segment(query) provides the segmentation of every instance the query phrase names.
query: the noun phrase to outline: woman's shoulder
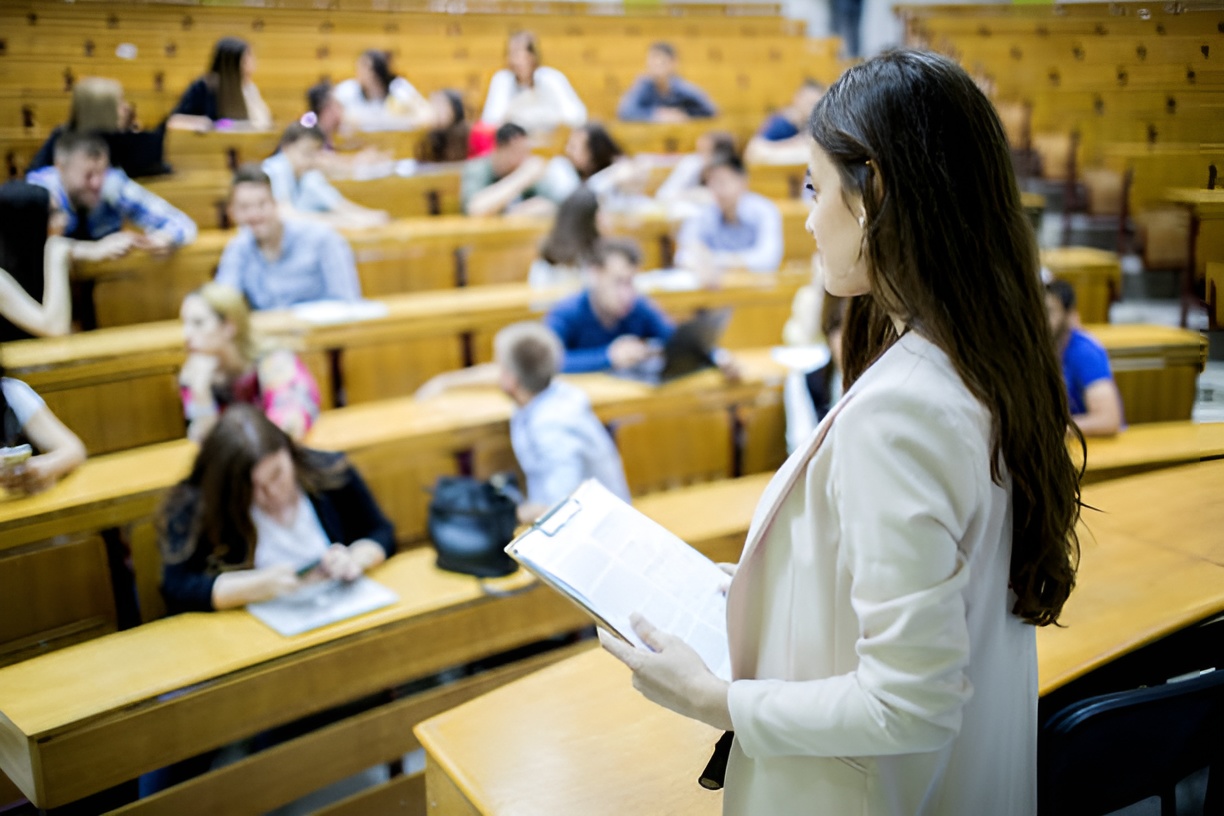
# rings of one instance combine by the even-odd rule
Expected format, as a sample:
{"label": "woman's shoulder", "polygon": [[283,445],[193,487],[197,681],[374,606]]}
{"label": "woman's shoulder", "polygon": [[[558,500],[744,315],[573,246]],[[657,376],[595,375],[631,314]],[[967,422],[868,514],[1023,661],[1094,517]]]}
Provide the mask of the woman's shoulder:
{"label": "woman's shoulder", "polygon": [[958,436],[989,437],[990,411],[970,392],[944,350],[912,330],[889,348],[859,379],[843,399],[848,400],[843,413],[852,426],[862,421],[865,427],[886,423],[892,427],[911,426],[925,433],[944,432]]}
{"label": "woman's shoulder", "polygon": [[45,405],[41,397],[29,386],[23,381],[3,376],[0,380],[0,388],[7,404],[16,416],[22,426]]}
{"label": "woman's shoulder", "polygon": [[568,83],[566,75],[560,70],[550,66],[540,66],[535,69],[534,77],[538,81],[542,80],[551,81],[560,81]]}

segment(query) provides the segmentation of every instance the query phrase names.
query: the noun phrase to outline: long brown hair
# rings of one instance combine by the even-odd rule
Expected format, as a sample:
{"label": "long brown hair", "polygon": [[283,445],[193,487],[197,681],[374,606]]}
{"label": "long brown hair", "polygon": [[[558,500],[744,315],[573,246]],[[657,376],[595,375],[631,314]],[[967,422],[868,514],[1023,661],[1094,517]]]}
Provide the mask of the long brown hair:
{"label": "long brown hair", "polygon": [[866,213],[863,252],[867,262],[871,293],[854,299],[846,317],[843,345],[847,387],[899,338],[889,315],[898,315],[947,354],[966,386],[991,412],[991,475],[996,484],[1003,484],[1004,468],[1012,481],[1013,521],[1010,584],[1017,597],[1012,612],[1035,626],[1055,623],[1074,585],[1079,553],[1080,475],[1067,449],[1065,435],[1071,422],[1065,388],[1050,336],[1039,277],[1038,255],[1033,232],[1021,204],[1003,130],[992,105],[957,64],[933,53],[902,50],[889,52],[845,72],[816,107],[810,119],[811,136],[839,169],[844,191],[862,195]]}
{"label": "long brown hair", "polygon": [[236,37],[222,37],[215,45],[207,79],[210,86],[216,94],[218,119],[245,120],[249,117],[243,91],[242,59],[249,47],[245,41]]}
{"label": "long brown hair", "polygon": [[[312,494],[338,486],[343,477],[343,460],[300,447],[256,407],[240,404],[229,407],[220,417],[201,445],[190,475],[173,489],[163,510],[161,543],[165,562],[172,564],[194,562],[207,572],[215,573],[228,568],[250,566],[256,538],[250,514],[253,495],[251,475],[256,464],[266,456],[288,450],[294,465],[297,482],[304,492]],[[185,529],[169,529],[175,525],[185,525]]]}
{"label": "long brown hair", "polygon": [[578,266],[591,262],[599,235],[597,224],[598,198],[587,186],[581,185],[559,207],[553,227],[541,245],[540,255],[549,265]]}

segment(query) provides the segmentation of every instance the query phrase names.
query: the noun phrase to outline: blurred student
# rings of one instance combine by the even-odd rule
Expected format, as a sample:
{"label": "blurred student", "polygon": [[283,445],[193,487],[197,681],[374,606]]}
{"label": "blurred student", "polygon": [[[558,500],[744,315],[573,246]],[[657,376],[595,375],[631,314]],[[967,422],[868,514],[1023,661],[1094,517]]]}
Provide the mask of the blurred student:
{"label": "blurred student", "polygon": [[503,214],[522,215],[552,215],[558,206],[579,184],[576,174],[564,159],[545,160],[532,154],[532,147],[526,131],[516,124],[504,124],[497,129],[494,150],[486,156],[468,160],[463,169],[461,183],[461,199],[464,212],[474,216]]}
{"label": "blurred student", "polygon": [[626,502],[630,498],[621,458],[607,430],[597,418],[584,391],[556,378],[565,352],[556,334],[539,322],[521,322],[504,328],[494,338],[494,362],[438,375],[417,392],[417,399],[429,399],[452,388],[497,386],[513,400],[516,406],[510,422],[511,443],[517,461],[526,478],[527,497],[517,510],[521,523],[531,522],[578,487],[586,479],[593,478]]}
{"label": "blurred student", "polygon": [[82,441],[56,417],[37,394],[24,382],[4,376],[4,370],[0,365],[0,447],[10,448],[29,444],[34,454],[24,461],[11,463],[0,462],[0,487],[12,493],[28,495],[45,491],[86,460],[86,451]]}
{"label": "blurred student", "polygon": [[443,89],[430,94],[429,101],[433,114],[433,125],[421,147],[423,161],[436,163],[457,162],[485,155],[493,149],[495,128],[483,122],[471,122],[468,118],[462,94],[454,89]]}
{"label": "blurred student", "polygon": [[625,370],[639,365],[655,352],[649,341],[665,342],[674,330],[673,324],[652,301],[637,292],[633,280],[640,268],[641,254],[635,242],[625,239],[601,239],[596,246],[588,286],[585,290],[556,304],[546,317],[544,322],[560,337],[565,349],[562,371],[572,373],[612,369]]}
{"label": "blurred student", "polygon": [[63,216],[52,209],[49,192],[44,187],[13,180],[0,186],[0,342],[65,334],[71,329],[71,299],[69,277],[73,242],[57,234],[62,228]]}
{"label": "blurred student", "polygon": [[[73,257],[82,260],[102,260],[120,257],[135,248],[161,255],[195,240],[198,228],[189,217],[132,180],[121,170],[110,166],[108,145],[94,133],[64,133],[56,143],[54,165],[31,172],[26,181],[46,188],[51,195],[52,205],[65,215],[64,235],[89,244],[74,247]],[[142,234],[123,230],[124,225],[129,222],[140,228]]]}
{"label": "blurred student", "polygon": [[506,67],[495,73],[490,82],[481,121],[494,127],[513,122],[531,133],[548,132],[560,126],[573,128],[582,125],[587,120],[587,110],[564,74],[553,68],[542,65],[538,40],[531,32],[517,32],[509,37],[506,53]]}
{"label": "blurred student", "polygon": [[172,490],[162,512],[161,545],[163,556],[162,591],[171,613],[228,609],[284,596],[322,579],[354,580],[395,553],[394,530],[359,475],[342,455],[302,449],[253,406],[239,405],[227,410],[203,441],[189,476]]}
{"label": "blurred student", "polygon": [[593,262],[600,235],[599,225],[599,199],[593,191],[584,185],[571,194],[560,207],[552,228],[541,245],[539,257],[531,264],[527,281],[532,287],[573,286],[581,285],[587,267]]}
{"label": "blurred student", "polygon": [[1074,289],[1066,281],[1054,280],[1046,285],[1045,299],[1051,330],[1060,360],[1068,396],[1072,421],[1085,436],[1110,436],[1116,434],[1123,426],[1123,411],[1120,393],[1113,378],[1107,352],[1097,341],[1076,326],[1076,303]]}
{"label": "blurred student", "polygon": [[308,127],[317,127],[324,137],[324,148],[329,151],[334,151],[336,138],[342,131],[344,124],[344,106],[335,98],[335,86],[325,80],[310,87],[306,92],[307,112],[300,121]]}
{"label": "blurred student", "polygon": [[326,138],[320,129],[297,122],[289,126],[283,134],[277,152],[261,164],[270,181],[273,195],[284,217],[296,217],[321,221],[340,228],[360,229],[386,224],[390,219],[386,212],[363,207],[345,198],[327,179],[320,168],[321,158]]}
{"label": "blurred student", "polygon": [[320,413],[320,398],[318,386],[312,374],[295,354],[285,349],[263,348],[252,335],[249,309],[242,292],[224,284],[211,281],[185,297],[180,311],[187,356],[179,375],[179,384],[189,438],[199,443],[209,433],[220,415],[233,404],[254,404],[278,427],[296,441],[302,440]]}
{"label": "blurred student", "polygon": [[209,68],[205,74],[191,83],[170,115],[166,126],[175,129],[210,130],[219,122],[243,124],[254,130],[268,130],[272,125],[271,113],[253,80],[257,64],[254,52],[249,44],[237,37],[222,37],[215,45]]}
{"label": "blurred student", "polygon": [[718,155],[710,162],[705,171],[705,186],[711,191],[713,202],[685,221],[678,235],[676,259],[677,266],[701,272],[739,268],[761,272],[777,271],[783,256],[783,243],[781,215],[776,205],[767,199],[748,190],[748,178],[743,163],[733,155]]}
{"label": "blurred student", "polygon": [[825,88],[822,84],[812,79],[806,79],[796,91],[790,104],[770,117],[748,143],[744,156],[746,162],[753,164],[806,164],[809,156],[810,144],[804,131],[812,110],[824,94]]}
{"label": "blurred student", "polygon": [[696,140],[694,153],[684,155],[675,165],[671,172],[655,193],[655,199],[666,205],[687,204],[702,205],[712,203],[712,196],[703,183],[706,168],[716,157],[724,155],[737,156],[734,138],[729,132],[711,131],[701,134]]}
{"label": "blurred student", "polygon": [[169,173],[171,169],[163,162],[164,128],[160,127],[144,134],[135,120],[134,109],[125,101],[122,85],[116,80],[97,77],[84,77],[73,85],[69,118],[67,122],[54,128],[31,161],[28,172],[54,164],[55,146],[61,136],[67,133],[94,133],[103,137],[111,148],[112,161],[131,178]]}
{"label": "blurred student", "polygon": [[356,301],[362,297],[352,250],[342,236],[326,224],[282,218],[277,208],[269,178],[258,166],[246,165],[235,173],[230,193],[229,215],[239,229],[222,254],[214,280],[240,290],[255,310],[286,308],[296,304],[322,300]]}
{"label": "blurred student", "polygon": [[639,78],[623,98],[618,108],[618,118],[624,121],[650,121],[662,123],[673,123],[716,116],[717,109],[704,91],[677,75],[678,58],[674,47],[670,43],[658,42],[650,46],[646,60],[646,73]]}
{"label": "blurred student", "polygon": [[617,209],[630,209],[635,203],[634,199],[641,196],[648,176],[648,169],[630,158],[601,123],[590,122],[571,131],[565,146],[565,156],[573,167],[580,181],[598,195],[603,203]]}
{"label": "blurred student", "polygon": [[394,73],[389,52],[370,48],[363,52],[356,61],[355,77],[341,82],[334,88],[334,97],[343,108],[344,118],[358,130],[372,131],[383,130],[411,130],[428,126],[433,120],[433,112],[428,102],[407,79]]}

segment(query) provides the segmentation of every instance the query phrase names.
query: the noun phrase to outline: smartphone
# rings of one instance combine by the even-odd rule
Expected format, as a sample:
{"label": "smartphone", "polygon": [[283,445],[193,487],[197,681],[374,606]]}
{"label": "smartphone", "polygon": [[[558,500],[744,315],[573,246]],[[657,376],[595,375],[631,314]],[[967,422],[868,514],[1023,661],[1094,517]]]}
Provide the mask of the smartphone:
{"label": "smartphone", "polygon": [[28,444],[9,447],[0,447],[0,467],[11,468],[21,464],[31,458],[33,452],[32,447]]}

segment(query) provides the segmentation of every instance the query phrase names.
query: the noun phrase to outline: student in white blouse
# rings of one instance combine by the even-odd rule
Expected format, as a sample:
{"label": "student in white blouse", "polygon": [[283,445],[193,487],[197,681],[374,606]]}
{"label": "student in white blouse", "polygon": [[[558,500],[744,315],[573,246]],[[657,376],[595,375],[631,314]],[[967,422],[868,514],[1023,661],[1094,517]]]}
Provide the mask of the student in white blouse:
{"label": "student in white blouse", "polygon": [[1022,209],[1003,131],[990,103],[961,68],[940,55],[900,50],[849,69],[818,106],[810,120],[813,208],[807,223],[821,257],[828,292],[855,298],[846,319],[843,355],[848,389],[836,407],[780,470],[760,501],[726,600],[733,680],[716,678],[687,645],[639,618],[635,624],[651,651],[605,637],[605,646],[635,670],[634,684],[649,698],[679,713],[732,731],[723,808],[726,814],[840,814],[1032,816],[1036,811],[1037,672],[1035,626],[1056,622],[1075,581],[1079,478],[1064,439],[1070,416],[1043,311],[1035,241]]}
{"label": "student in white blouse", "polygon": [[429,102],[407,79],[394,73],[391,67],[389,53],[375,49],[370,49],[363,52],[356,61],[355,77],[340,82],[333,91],[334,97],[343,107],[345,122],[358,130],[370,131],[389,130],[409,130],[433,126],[434,114]]}
{"label": "student in white blouse", "polygon": [[491,79],[481,119],[484,123],[496,127],[508,122],[518,124],[530,133],[547,132],[560,126],[577,127],[587,122],[587,109],[564,74],[553,68],[542,65],[537,37],[529,32],[518,32],[510,37],[507,47],[506,68],[499,70]]}

